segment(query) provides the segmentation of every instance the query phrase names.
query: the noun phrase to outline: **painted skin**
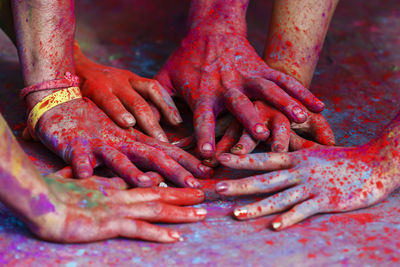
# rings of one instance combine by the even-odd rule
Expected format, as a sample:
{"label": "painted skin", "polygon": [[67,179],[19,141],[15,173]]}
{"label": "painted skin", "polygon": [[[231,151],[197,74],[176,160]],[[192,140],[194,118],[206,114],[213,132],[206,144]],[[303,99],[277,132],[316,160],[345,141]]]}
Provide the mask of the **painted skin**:
{"label": "painted skin", "polygon": [[[275,0],[268,35],[263,58],[268,66],[273,68],[293,77],[305,87],[309,88],[331,19],[338,1],[334,0],[321,1],[317,0],[298,1],[292,0]],[[268,103],[255,101],[255,108],[261,119],[272,133],[268,140],[273,152],[283,152],[288,151],[288,143],[293,142],[289,138],[291,129],[306,135],[313,140],[325,145],[334,145],[334,136],[332,130],[323,115],[306,110],[307,120],[301,123],[291,120],[291,116],[284,119],[284,115]],[[218,166],[217,156],[228,151],[234,154],[243,154],[250,153],[259,142],[244,130],[239,142],[233,147],[238,139],[238,131],[242,131],[240,127],[233,125],[230,129],[217,145],[215,153],[212,158],[203,161],[207,166]]]}
{"label": "painted skin", "polygon": [[[270,68],[257,54],[246,38],[246,27],[245,16],[248,0],[237,0],[229,2],[218,0],[196,0],[191,3],[190,18],[190,29],[180,46],[171,56],[155,78],[170,92],[182,96],[189,105],[194,113],[194,123],[198,149],[202,157],[209,158],[215,153],[215,126],[216,116],[227,108],[255,140],[265,140],[269,136],[269,132],[258,115],[249,98],[256,98],[266,101],[280,110],[293,121],[300,123],[307,119],[306,108],[315,112],[319,112],[324,108],[324,104],[312,95],[309,91],[293,78],[283,73]],[[298,99],[302,104],[293,100]]]}
{"label": "painted skin", "polygon": [[[318,143],[330,146],[335,144],[334,135],[330,127],[325,118],[321,114],[308,112],[308,118],[306,122],[299,124],[295,123],[291,123],[287,117],[279,111],[265,103],[260,101],[254,101],[255,108],[263,122],[270,131],[271,135],[267,141],[270,145],[273,152],[288,152],[289,148],[293,151],[305,148],[310,146],[309,142],[296,134],[300,133],[307,136],[317,141]],[[230,152],[237,155],[241,155],[251,153],[260,142],[255,139],[244,130],[240,126],[236,120],[229,127],[217,145],[215,155],[210,159],[202,160],[205,165],[214,167],[218,165],[218,156],[223,153]]]}
{"label": "painted skin", "polygon": [[239,220],[255,218],[287,210],[288,211],[278,216],[272,221],[272,225],[275,230],[284,229],[305,219],[317,213],[342,212],[368,207],[381,201],[400,186],[399,150],[400,134],[400,113],[383,133],[381,137],[371,141],[367,144],[355,147],[325,147],[315,144],[313,148],[289,153],[264,153],[244,155],[222,154],[218,157],[222,165],[237,169],[246,169],[270,171],[275,171],[234,181],[227,181],[216,184],[216,189],[219,194],[229,196],[279,192],[263,200],[235,209],[234,214]]}
{"label": "painted skin", "polygon": [[[290,153],[265,153],[245,155],[221,154],[218,158],[223,165],[238,169],[264,170],[273,172],[233,181],[228,181],[217,184],[215,189],[222,195],[240,195],[280,192],[256,203],[235,209],[234,214],[238,219],[248,219],[288,210],[273,220],[272,225],[274,229],[279,230],[284,229],[314,214],[328,212],[342,212],[366,207],[375,204],[384,199],[400,185],[398,162],[399,158],[400,118],[399,114],[383,133],[381,137],[371,141],[364,145],[356,147],[325,147],[291,133],[289,145],[292,150],[296,150],[308,147],[309,148]],[[284,22],[288,21],[290,10],[310,10],[310,6],[317,9],[322,7],[329,12],[310,12],[308,19],[301,20],[302,25],[320,25],[321,21],[329,23],[336,1],[326,1],[324,6],[322,1],[278,1],[273,10],[282,8],[279,19]],[[305,69],[298,72],[298,79],[306,83],[311,79],[315,65],[312,61]],[[296,42],[295,51],[307,51],[301,47],[313,46],[312,42],[324,43],[318,35],[311,38],[311,43]],[[294,69],[289,65],[285,65],[286,73]],[[305,16],[295,15],[296,18]],[[322,30],[318,26],[315,30]],[[313,31],[312,27],[308,29]]]}
{"label": "painted skin", "polygon": [[[192,175],[205,177],[210,175],[211,169],[201,164],[199,160],[187,153],[171,145],[146,137],[134,130],[130,133],[116,126],[100,109],[87,99],[80,99],[64,103],[46,112],[40,119],[35,130],[35,135],[50,149],[71,165],[77,178],[86,178],[92,176],[93,168],[101,164],[105,164],[131,185],[148,187],[161,180],[159,174],[180,186],[198,187],[200,184]],[[18,49],[26,85],[30,85],[41,82],[56,79],[68,72],[73,73],[73,54],[74,12],[72,2],[66,1],[54,3],[50,1],[48,5],[52,7],[44,11],[39,8],[44,2],[27,1],[21,2],[13,2]],[[26,98],[28,112],[44,97],[55,91],[55,89],[30,93]],[[41,22],[56,14],[60,21],[56,21],[37,32],[37,28],[42,26]],[[148,169],[157,171],[159,175],[152,172],[143,174],[132,162]],[[68,25],[61,17],[68,17]],[[62,46],[57,38],[62,38]],[[43,43],[49,44],[44,47]]]}
{"label": "painted skin", "polygon": [[168,138],[159,124],[157,114],[154,114],[153,109],[159,110],[169,123],[173,125],[177,125],[183,121],[169,93],[155,80],[144,78],[137,75],[129,71],[106,66],[95,63],[84,56],[76,41],[74,48],[74,55],[76,70],[81,82],[80,88],[83,96],[90,98],[100,108],[116,123],[121,127],[126,128],[134,126],[136,122],[143,131],[149,135],[162,141],[168,142]]}
{"label": "painted skin", "polygon": [[37,237],[45,240],[64,243],[91,242],[118,237],[135,238],[151,241],[168,243],[182,240],[181,234],[174,230],[150,224],[149,222],[182,223],[195,222],[202,220],[206,217],[206,210],[201,208],[181,207],[179,206],[198,204],[204,200],[204,193],[200,190],[192,189],[158,188],[142,188],[126,190],[127,185],[121,178],[106,178],[94,176],[84,180],[69,179],[72,175],[72,169],[67,167],[56,173],[45,177],[41,176],[36,168],[22,150],[2,116],[0,114],[0,200],[17,214]]}

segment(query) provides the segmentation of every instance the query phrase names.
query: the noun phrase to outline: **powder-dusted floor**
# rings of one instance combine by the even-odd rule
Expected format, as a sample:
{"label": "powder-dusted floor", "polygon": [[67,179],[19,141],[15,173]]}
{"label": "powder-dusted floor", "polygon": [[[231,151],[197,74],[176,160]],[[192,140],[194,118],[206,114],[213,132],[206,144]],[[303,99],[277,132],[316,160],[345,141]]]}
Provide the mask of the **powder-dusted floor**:
{"label": "powder-dusted floor", "polygon": [[[272,216],[240,223],[229,216],[235,205],[248,202],[253,199],[218,199],[211,189],[218,179],[230,177],[242,177],[246,174],[221,169],[216,172],[215,179],[204,181],[209,200],[200,206],[208,209],[209,215],[206,221],[201,223],[172,226],[184,233],[185,242],[169,245],[164,245],[132,240],[119,239],[82,245],[62,245],[39,241],[32,236],[24,225],[1,205],[0,212],[0,265],[5,266],[94,266],[111,265],[134,266],[171,266],[176,265],[205,266],[324,266],[328,265],[385,266],[400,266],[400,190],[383,202],[370,208],[348,213],[315,216],[285,231],[275,232],[268,228]],[[324,113],[334,130],[339,145],[357,145],[375,137],[400,109],[400,2],[396,0],[341,1],[334,17],[312,85],[312,91],[328,105]],[[78,26],[77,37],[86,54],[103,63],[118,67],[122,67],[148,77],[153,76],[179,42],[183,35],[189,1],[135,0],[102,1],[76,0]],[[16,135],[20,134],[24,125],[24,105],[18,98],[18,91],[23,85],[15,50],[7,39],[1,34],[0,39],[0,111],[10,124]],[[249,39],[260,53],[265,41],[272,1],[252,0],[248,12]],[[21,142],[26,152],[44,174],[65,166],[63,162],[40,144]]]}

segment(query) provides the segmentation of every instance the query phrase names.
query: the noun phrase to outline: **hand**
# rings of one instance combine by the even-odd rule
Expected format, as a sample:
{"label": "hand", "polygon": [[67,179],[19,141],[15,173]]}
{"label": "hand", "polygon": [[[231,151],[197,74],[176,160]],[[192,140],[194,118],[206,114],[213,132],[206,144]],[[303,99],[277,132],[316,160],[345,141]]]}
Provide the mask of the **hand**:
{"label": "hand", "polygon": [[[245,34],[237,34],[220,31],[202,31],[201,28],[208,28],[201,25],[191,30],[178,49],[174,52],[165,65],[156,76],[157,80],[167,89],[175,92],[185,98],[194,113],[194,120],[197,145],[202,157],[210,158],[215,150],[215,137],[214,133],[216,116],[226,108],[232,113],[254,139],[259,140],[265,140],[270,134],[248,97],[256,98],[267,102],[281,111],[291,120],[300,123],[307,121],[306,106],[310,111],[321,112],[325,105],[315,97],[304,87],[293,78],[278,71],[271,69],[257,54],[247,40]],[[298,99],[304,106],[292,98]]]}
{"label": "hand", "polygon": [[282,169],[282,170],[233,181],[225,181],[217,184],[216,189],[219,194],[228,196],[280,192],[258,202],[235,209],[234,214],[239,220],[254,218],[290,209],[273,220],[272,225],[274,229],[281,230],[301,221],[308,217],[318,213],[349,211],[370,206],[384,199],[400,185],[399,174],[396,168],[398,159],[389,154],[397,155],[391,146],[380,143],[373,142],[357,147],[321,147],[317,149],[307,149],[289,153],[266,153],[243,155],[222,154],[219,158],[222,165],[237,169],[247,169],[268,171]]}
{"label": "hand", "polygon": [[[255,101],[254,104],[256,110],[263,122],[270,131],[271,135],[268,140],[271,145],[272,152],[286,152],[289,150],[294,151],[305,148],[314,147],[318,144],[307,140],[297,135],[296,132],[306,135],[320,144],[330,146],[335,144],[334,136],[333,132],[328,123],[322,114],[312,113],[307,110],[307,120],[303,123],[299,124],[292,122],[291,124],[287,117],[279,111],[261,101]],[[209,166],[217,166],[218,162],[217,158],[221,154],[229,151],[234,154],[241,155],[251,153],[260,142],[251,137],[246,130],[243,130],[238,123],[234,120],[217,145],[215,154],[212,159],[207,159],[202,162]]]}
{"label": "hand", "polygon": [[[189,189],[162,188],[158,187],[139,189],[124,190],[126,186],[122,180],[118,178],[89,177],[90,179],[80,180],[68,179],[60,176],[60,172],[43,178],[49,189],[55,209],[44,215],[45,219],[40,222],[44,222],[30,228],[40,238],[55,242],[71,243],[82,242],[90,242],[119,237],[134,238],[158,242],[168,243],[183,240],[179,232],[148,223],[149,222],[182,223],[202,221],[206,216],[206,210],[201,208],[179,207],[181,205],[191,205],[201,203],[204,199],[204,194],[201,190]],[[67,177],[70,177],[71,172],[67,170]]]}
{"label": "hand", "polygon": [[[92,100],[115,122],[120,126],[124,128],[132,127],[136,121],[141,129],[149,135],[162,141],[168,142],[168,138],[160,126],[158,121],[157,114],[154,114],[153,110],[158,108],[171,125],[176,125],[182,122],[180,115],[172,99],[166,90],[155,80],[147,79],[139,76],[129,71],[106,66],[95,63],[84,56],[80,50],[78,44],[75,42],[74,55],[77,75],[80,77],[82,94]],[[146,100],[151,101],[147,104]],[[153,103],[157,108],[152,105]]]}
{"label": "hand", "polygon": [[[210,174],[210,168],[202,165],[198,159],[174,146],[143,135],[134,129],[131,133],[118,127],[95,105],[89,99],[78,99],[59,105],[45,113],[40,119],[36,128],[36,135],[45,145],[72,166],[75,176],[79,178],[86,178],[92,176],[94,167],[104,164],[131,185],[146,187],[151,186],[161,179],[159,174],[180,186],[199,187],[199,183],[190,172],[197,176],[204,177]],[[152,172],[142,173],[133,163],[150,170],[154,170],[160,174]],[[33,92],[28,97],[35,97]]]}

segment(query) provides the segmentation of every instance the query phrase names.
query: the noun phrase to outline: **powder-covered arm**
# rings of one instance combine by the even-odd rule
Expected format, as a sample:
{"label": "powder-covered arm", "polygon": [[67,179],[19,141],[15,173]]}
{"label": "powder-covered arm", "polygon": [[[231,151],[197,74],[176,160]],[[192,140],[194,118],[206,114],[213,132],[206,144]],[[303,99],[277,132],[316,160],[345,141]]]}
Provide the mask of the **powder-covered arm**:
{"label": "powder-covered arm", "polygon": [[43,177],[25,154],[14,137],[4,118],[0,114],[0,201],[17,214],[27,225],[34,234],[40,238],[56,242],[89,242],[121,236],[131,238],[136,238],[159,242],[175,242],[181,239],[180,234],[176,231],[150,224],[145,221],[176,223],[192,222],[204,219],[206,215],[206,210],[179,206],[197,204],[204,200],[204,193],[197,189],[152,188],[125,190],[127,186],[120,178],[105,178],[94,176],[89,179],[83,180],[70,179],[73,171],[68,167],[55,174]]}
{"label": "powder-covered arm", "polygon": [[[267,102],[279,109],[290,119],[300,123],[305,121],[308,116],[304,113],[307,108],[315,112],[323,111],[324,104],[315,97],[295,79],[271,68],[259,57],[254,49],[249,43],[246,35],[247,30],[245,17],[249,0],[193,0],[190,7],[188,32],[186,36],[156,77],[159,82],[166,88],[183,97],[191,108],[194,114],[194,124],[198,150],[202,157],[208,158],[212,157],[215,151],[215,129],[216,117],[225,110],[229,110],[255,140],[264,140],[269,137],[269,132],[249,99],[259,99]],[[300,102],[293,100],[297,98]]]}

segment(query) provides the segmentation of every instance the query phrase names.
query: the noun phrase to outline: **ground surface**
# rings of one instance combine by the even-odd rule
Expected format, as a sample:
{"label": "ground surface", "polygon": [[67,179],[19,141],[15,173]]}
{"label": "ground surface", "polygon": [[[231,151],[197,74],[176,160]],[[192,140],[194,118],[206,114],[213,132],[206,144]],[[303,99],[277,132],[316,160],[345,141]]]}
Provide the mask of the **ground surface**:
{"label": "ground surface", "polygon": [[[217,199],[212,189],[216,181],[228,177],[244,177],[243,173],[221,170],[217,170],[214,180],[206,180],[209,201],[201,205],[209,210],[208,220],[201,223],[173,226],[185,234],[185,242],[171,245],[163,245],[146,242],[119,239],[83,245],[59,245],[36,240],[22,223],[0,205],[0,261],[2,266],[53,266],[57,264],[68,267],[113,265],[134,266],[170,266],[174,265],[241,266],[324,266],[329,265],[400,266],[400,192],[396,191],[384,202],[370,208],[348,213],[316,216],[280,233],[268,229],[272,216],[246,222],[239,222],[231,218],[230,214],[235,205],[246,203],[250,199]],[[378,135],[381,130],[394,116],[399,109],[400,90],[400,1],[368,0],[341,1],[333,19],[312,86],[312,91],[326,102],[327,108],[324,112],[336,134],[338,144],[346,146],[360,144]],[[81,0],[76,3],[78,25],[77,38],[88,55],[103,63],[128,69],[148,77],[153,76],[176,46],[183,35],[189,1],[135,1],[131,0],[107,1],[95,1]],[[24,109],[17,96],[19,88],[23,87],[15,50],[5,36],[0,36],[0,110],[11,126],[15,134],[19,135],[24,125]],[[267,31],[271,1],[252,0],[248,13],[249,39],[258,51],[262,51]],[[44,174],[64,166],[63,162],[40,144],[21,142],[26,152]]]}

